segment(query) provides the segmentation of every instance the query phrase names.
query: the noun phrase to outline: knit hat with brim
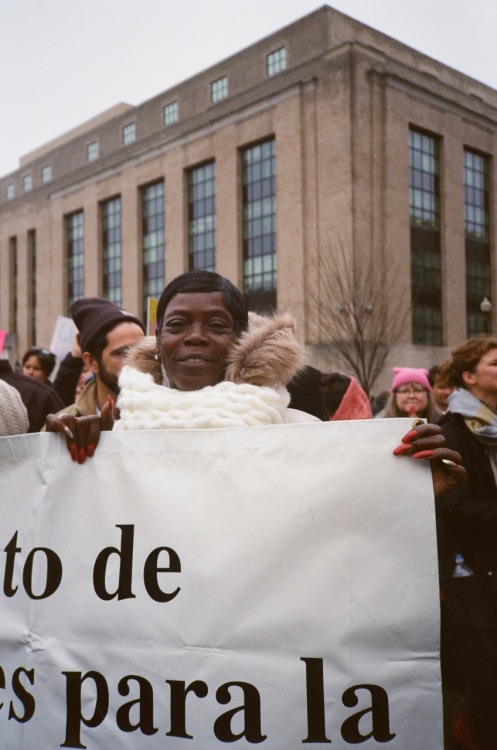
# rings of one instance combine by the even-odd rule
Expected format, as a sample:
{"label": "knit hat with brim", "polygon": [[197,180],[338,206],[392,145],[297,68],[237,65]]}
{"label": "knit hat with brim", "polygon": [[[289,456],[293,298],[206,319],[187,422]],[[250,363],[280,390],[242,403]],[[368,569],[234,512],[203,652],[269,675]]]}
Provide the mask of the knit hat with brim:
{"label": "knit hat with brim", "polygon": [[392,391],[396,391],[401,386],[411,383],[415,383],[420,385],[430,393],[432,389],[428,380],[428,370],[421,368],[395,367],[393,368],[394,376],[391,388]]}
{"label": "knit hat with brim", "polygon": [[145,333],[144,325],[137,317],[126,311],[121,309],[113,303],[103,298],[94,297],[81,299],[74,302],[71,307],[71,315],[79,332],[80,346],[82,352],[92,352],[92,346],[99,337],[124,322],[136,323]]}
{"label": "knit hat with brim", "polygon": [[29,432],[29,423],[27,410],[18,391],[0,378],[0,436],[2,437],[15,435]]}

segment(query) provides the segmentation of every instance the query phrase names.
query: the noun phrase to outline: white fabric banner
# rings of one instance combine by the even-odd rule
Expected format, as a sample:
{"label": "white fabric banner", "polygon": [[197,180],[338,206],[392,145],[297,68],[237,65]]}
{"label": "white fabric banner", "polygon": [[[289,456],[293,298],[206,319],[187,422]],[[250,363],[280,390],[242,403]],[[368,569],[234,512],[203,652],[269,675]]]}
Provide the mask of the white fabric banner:
{"label": "white fabric banner", "polygon": [[1,566],[0,669],[0,746],[9,750],[53,750],[57,748],[213,750],[226,747],[286,750],[314,746],[442,750],[442,733],[439,661],[439,606],[433,491],[428,463],[391,455],[410,426],[410,420],[372,420],[209,430],[104,433],[95,456],[80,467],[72,462],[60,435],[36,434],[0,439]]}

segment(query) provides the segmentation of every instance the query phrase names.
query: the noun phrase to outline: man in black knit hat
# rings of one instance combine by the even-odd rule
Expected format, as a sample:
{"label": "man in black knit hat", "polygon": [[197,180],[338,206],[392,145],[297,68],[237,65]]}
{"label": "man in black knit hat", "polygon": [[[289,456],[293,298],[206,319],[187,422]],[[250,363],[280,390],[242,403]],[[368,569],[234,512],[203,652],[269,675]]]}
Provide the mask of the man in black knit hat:
{"label": "man in black knit hat", "polygon": [[94,297],[77,300],[71,305],[71,316],[78,330],[79,341],[83,360],[94,377],[88,382],[74,403],[64,408],[63,413],[74,417],[98,415],[110,396],[115,403],[118,390],[118,377],[122,368],[123,358],[129,348],[144,336],[145,330],[141,321],[135,316],[121,309],[113,303],[103,298]]}

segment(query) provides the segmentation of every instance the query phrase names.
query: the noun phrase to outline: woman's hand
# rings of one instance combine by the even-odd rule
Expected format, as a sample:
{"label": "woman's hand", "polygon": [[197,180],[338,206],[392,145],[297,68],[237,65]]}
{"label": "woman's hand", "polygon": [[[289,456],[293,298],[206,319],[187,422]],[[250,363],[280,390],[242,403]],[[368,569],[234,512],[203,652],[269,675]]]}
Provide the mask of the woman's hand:
{"label": "woman's hand", "polygon": [[402,443],[393,450],[394,455],[412,455],[416,460],[424,459],[430,461],[435,498],[447,491],[464,484],[467,480],[467,474],[465,469],[462,465],[462,458],[457,452],[445,447],[446,441],[439,426],[432,424],[420,424],[413,427],[402,439]]}
{"label": "woman's hand", "polygon": [[92,457],[99,442],[101,432],[111,430],[114,422],[113,403],[111,399],[102,407],[101,416],[94,415],[90,416],[75,417],[67,414],[56,415],[52,414],[47,415],[46,422],[46,432],[59,432],[64,433],[67,447],[73,461],[83,465],[87,457]]}

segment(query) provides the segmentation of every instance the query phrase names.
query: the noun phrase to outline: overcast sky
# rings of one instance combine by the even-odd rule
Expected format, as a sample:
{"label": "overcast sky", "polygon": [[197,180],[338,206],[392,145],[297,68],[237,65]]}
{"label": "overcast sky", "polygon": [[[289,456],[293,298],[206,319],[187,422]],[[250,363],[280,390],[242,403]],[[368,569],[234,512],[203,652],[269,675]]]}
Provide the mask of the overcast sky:
{"label": "overcast sky", "polygon": [[[121,101],[135,106],[325,4],[319,0],[148,0],[0,0],[0,66],[2,83],[0,98],[0,177],[18,169],[20,157]],[[497,89],[497,0],[332,0],[329,5]]]}

